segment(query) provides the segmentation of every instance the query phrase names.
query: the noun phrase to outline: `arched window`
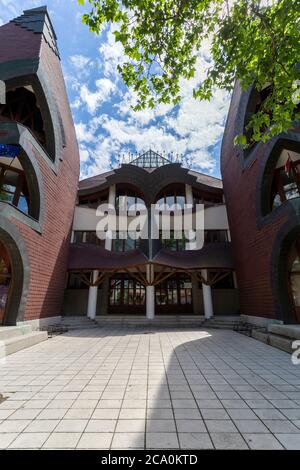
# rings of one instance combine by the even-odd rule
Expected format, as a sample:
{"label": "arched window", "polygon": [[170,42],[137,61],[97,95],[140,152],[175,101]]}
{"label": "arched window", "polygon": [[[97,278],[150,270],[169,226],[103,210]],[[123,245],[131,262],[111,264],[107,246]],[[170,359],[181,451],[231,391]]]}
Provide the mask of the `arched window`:
{"label": "arched window", "polygon": [[182,183],[177,185],[172,185],[168,186],[161,191],[158,196],[156,200],[156,205],[161,205],[165,204],[171,207],[172,206],[176,204],[180,206],[183,210],[186,200],[185,193],[185,187]]}
{"label": "arched window", "polygon": [[[257,143],[256,142],[252,142],[253,132],[252,128],[248,129],[247,127],[249,123],[252,116],[260,111],[264,102],[271,93],[271,85],[267,85],[259,91],[254,87],[253,88],[249,98],[245,116],[244,123],[244,128],[243,132],[247,139],[247,142],[250,144],[248,148],[245,149],[244,153],[247,158]],[[265,129],[261,129],[262,131]]]}
{"label": "arched window", "polygon": [[39,217],[39,201],[35,200],[37,196],[38,190],[35,186],[33,172],[32,172],[30,184],[22,163],[22,148],[18,145],[0,144],[0,201],[8,203],[12,205],[22,212],[36,219]]}
{"label": "arched window", "polygon": [[6,93],[6,104],[0,104],[0,121],[4,122],[11,121],[19,123],[29,128],[39,143],[43,146],[46,151],[50,151],[47,144],[47,135],[46,135],[44,122],[37,98],[31,86],[24,87],[21,87],[11,90]]}
{"label": "arched window", "polygon": [[289,200],[299,198],[300,194],[300,153],[285,148],[278,152],[278,156],[273,173],[271,192],[270,211]]}
{"label": "arched window", "polygon": [[117,187],[116,202],[116,210],[128,210],[134,206],[136,205],[140,205],[144,207],[145,207],[145,204],[142,193],[136,189],[129,187],[125,185],[118,185]]}

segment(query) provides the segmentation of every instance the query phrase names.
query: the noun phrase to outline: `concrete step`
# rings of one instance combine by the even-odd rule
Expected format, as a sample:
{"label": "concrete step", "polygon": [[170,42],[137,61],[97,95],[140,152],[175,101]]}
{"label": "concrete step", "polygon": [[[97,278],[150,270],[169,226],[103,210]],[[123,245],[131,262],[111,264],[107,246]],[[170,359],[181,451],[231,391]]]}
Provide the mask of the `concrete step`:
{"label": "concrete step", "polygon": [[121,325],[144,326],[171,326],[194,325],[198,326],[202,324],[203,320],[203,317],[197,316],[174,316],[170,315],[166,316],[157,316],[152,320],[146,319],[148,318],[144,316],[134,315],[115,316],[117,315],[108,315],[104,316],[100,316],[96,317],[96,322],[100,325]]}
{"label": "concrete step", "polygon": [[292,353],[294,351],[292,347],[292,344],[295,339],[275,334],[268,331],[253,330],[252,333],[252,337],[266,344],[268,344],[272,346],[282,350],[288,353]]}
{"label": "concrete step", "polygon": [[271,333],[282,336],[283,337],[291,338],[295,340],[300,339],[300,325],[282,325],[272,324],[268,326],[268,332]]}
{"label": "concrete step", "polygon": [[203,325],[206,328],[227,329],[228,329],[232,330],[234,326],[235,325],[240,321],[240,317],[238,316],[217,316],[205,321]]}
{"label": "concrete step", "polygon": [[0,341],[12,338],[21,336],[28,333],[32,332],[32,327],[29,325],[21,325],[23,326],[1,327],[0,328]]}
{"label": "concrete step", "polygon": [[48,335],[47,332],[41,331],[33,332],[6,339],[0,342],[0,358],[2,358],[9,355],[42,342],[48,339]]}

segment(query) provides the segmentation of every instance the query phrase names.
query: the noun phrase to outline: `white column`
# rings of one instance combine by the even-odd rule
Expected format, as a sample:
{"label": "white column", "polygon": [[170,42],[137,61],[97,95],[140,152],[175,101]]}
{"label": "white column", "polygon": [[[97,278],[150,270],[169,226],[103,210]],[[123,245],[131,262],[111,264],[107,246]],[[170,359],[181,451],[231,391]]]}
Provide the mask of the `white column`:
{"label": "white column", "polygon": [[[202,283],[203,297],[204,309],[205,319],[209,319],[213,317],[214,315],[213,307],[212,294],[211,286]],[[208,274],[207,270],[202,270],[202,275],[206,280],[208,275]]]}
{"label": "white column", "polygon": [[[185,194],[186,204],[189,204],[193,206],[194,203],[193,192],[192,186],[186,184],[185,187]],[[186,243],[186,250],[196,250],[197,248],[197,240],[194,241]]]}
{"label": "white column", "polygon": [[[98,286],[90,286],[89,288],[88,301],[87,315],[90,319],[94,320],[96,316],[97,302],[98,290]],[[96,282],[99,275],[99,271],[95,270],[94,270],[92,274],[92,277],[93,283]]]}
{"label": "white column", "polygon": [[[155,318],[155,286],[151,285],[147,285],[146,288],[146,313],[147,319],[151,320]],[[153,282],[153,277],[154,273],[153,270],[153,266],[149,265],[146,266],[147,277],[147,281],[149,282]]]}
{"label": "white column", "polygon": [[147,319],[149,319],[151,320],[155,318],[155,286],[146,286],[146,313]]}
{"label": "white column", "polygon": [[[109,203],[115,207],[116,195],[116,185],[111,185],[109,189],[108,205]],[[112,238],[107,236],[106,235],[105,245],[105,249],[109,251],[113,250],[112,249]]]}

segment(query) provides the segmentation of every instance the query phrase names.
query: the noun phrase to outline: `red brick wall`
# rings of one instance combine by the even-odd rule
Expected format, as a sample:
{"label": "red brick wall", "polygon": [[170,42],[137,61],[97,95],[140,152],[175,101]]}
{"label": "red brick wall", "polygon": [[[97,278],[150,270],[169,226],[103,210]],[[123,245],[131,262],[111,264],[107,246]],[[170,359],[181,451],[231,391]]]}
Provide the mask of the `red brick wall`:
{"label": "red brick wall", "polygon": [[235,122],[237,118],[237,112],[241,94],[240,90],[236,89],[233,96],[223,143],[222,156],[222,174],[232,240],[236,267],[237,280],[240,293],[241,314],[276,318],[276,307],[272,292],[271,279],[271,258],[275,237],[286,220],[286,216],[282,216],[272,223],[267,225],[260,229],[257,224],[257,185],[260,161],[266,149],[266,145],[262,145],[253,163],[249,168],[242,170],[240,158],[233,144],[235,133]]}
{"label": "red brick wall", "polygon": [[41,43],[41,35],[32,33],[32,32],[18,26],[14,23],[9,23],[0,27],[0,62],[27,59],[38,57]]}
{"label": "red brick wall", "polygon": [[[66,141],[66,145],[63,151],[63,160],[59,162],[58,173],[54,172],[49,162],[44,160],[35,147],[34,150],[43,179],[45,206],[45,213],[43,233],[39,234],[26,225],[14,219],[14,221],[24,239],[27,249],[30,267],[30,279],[29,292],[25,309],[24,321],[45,317],[60,315],[65,285],[66,266],[79,176],[79,155],[75,132],[64,81],[59,60],[47,43],[41,41],[41,36],[25,30],[11,23],[1,28],[0,33],[1,48],[0,61],[17,59],[30,58],[41,56],[42,65],[45,71],[61,114]],[[6,52],[2,42],[6,40],[7,48]]]}

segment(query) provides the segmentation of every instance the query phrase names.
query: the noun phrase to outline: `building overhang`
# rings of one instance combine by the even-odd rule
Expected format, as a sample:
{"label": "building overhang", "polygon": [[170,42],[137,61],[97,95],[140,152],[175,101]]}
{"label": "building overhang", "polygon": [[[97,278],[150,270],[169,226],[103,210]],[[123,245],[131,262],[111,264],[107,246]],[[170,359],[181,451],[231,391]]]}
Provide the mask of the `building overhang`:
{"label": "building overhang", "polygon": [[68,270],[72,272],[98,270],[104,272],[113,272],[144,267],[148,264],[164,267],[181,271],[196,272],[205,269],[230,271],[234,271],[234,265],[230,243],[213,243],[203,247],[201,250],[189,250],[181,252],[175,252],[164,248],[159,251],[153,259],[149,259],[140,249],[126,252],[117,252],[109,251],[102,247],[95,245],[83,243],[72,244],[70,248]]}

